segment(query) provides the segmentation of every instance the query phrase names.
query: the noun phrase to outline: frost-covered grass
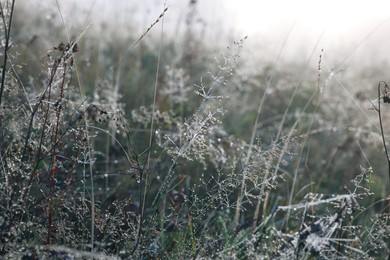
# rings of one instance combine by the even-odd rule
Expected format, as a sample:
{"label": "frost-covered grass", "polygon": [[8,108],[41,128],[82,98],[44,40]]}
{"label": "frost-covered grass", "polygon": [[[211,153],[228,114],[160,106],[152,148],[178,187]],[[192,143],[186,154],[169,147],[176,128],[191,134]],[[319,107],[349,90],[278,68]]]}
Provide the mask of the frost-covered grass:
{"label": "frost-covered grass", "polygon": [[[189,4],[186,33],[170,40],[165,38],[163,29],[165,10],[142,35],[116,35],[105,38],[110,28],[102,29],[99,34],[89,33],[89,27],[81,28],[70,38],[64,33],[67,23],[38,29],[37,33],[52,35],[51,40],[24,41],[23,35],[11,32],[16,25],[22,33],[28,31],[16,13],[11,28],[12,0],[1,2],[1,50],[3,62],[0,107],[0,255],[9,259],[49,258],[144,259],[154,258],[173,259],[314,259],[385,259],[389,258],[390,228],[387,164],[376,110],[370,104],[377,105],[375,85],[382,80],[381,70],[361,71],[353,68],[347,73],[332,70],[324,56],[331,54],[315,49],[310,59],[287,62],[277,59],[272,61],[256,60],[246,52],[247,37],[231,42],[228,47],[215,52],[215,46],[199,40],[191,22],[197,20],[196,1]],[[380,96],[384,138],[387,124],[386,104]],[[367,90],[365,85],[373,85],[372,90]],[[37,24],[43,22],[38,15]]]}

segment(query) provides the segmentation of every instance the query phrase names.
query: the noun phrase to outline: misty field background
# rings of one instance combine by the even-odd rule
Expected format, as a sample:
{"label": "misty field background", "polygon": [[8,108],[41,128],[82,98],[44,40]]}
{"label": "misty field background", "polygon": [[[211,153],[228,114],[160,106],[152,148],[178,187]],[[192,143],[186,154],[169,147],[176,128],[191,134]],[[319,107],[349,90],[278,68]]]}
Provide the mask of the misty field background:
{"label": "misty field background", "polygon": [[[389,166],[384,147],[390,130],[389,88],[385,86],[389,76],[386,24],[365,29],[367,33],[349,42],[335,44],[320,33],[300,39],[292,26],[267,39],[260,34],[247,35],[224,24],[224,15],[208,21],[200,1],[183,1],[179,7],[153,3],[151,10],[130,4],[119,6],[126,15],[116,12],[115,3],[99,6],[53,1],[43,3],[1,0],[1,30],[0,152],[0,255],[6,259],[320,259],[388,259],[390,254],[390,227]],[[112,8],[114,12],[98,12],[103,8]],[[382,133],[378,114],[382,121]]]}

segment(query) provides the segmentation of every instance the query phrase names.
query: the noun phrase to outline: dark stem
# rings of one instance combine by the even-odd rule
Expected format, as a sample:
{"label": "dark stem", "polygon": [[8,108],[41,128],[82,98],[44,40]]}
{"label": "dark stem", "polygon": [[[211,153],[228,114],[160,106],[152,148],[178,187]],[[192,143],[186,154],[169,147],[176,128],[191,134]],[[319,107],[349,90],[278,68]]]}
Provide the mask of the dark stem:
{"label": "dark stem", "polygon": [[10,15],[8,29],[4,19],[4,14],[2,6],[1,8],[2,10],[3,22],[6,29],[5,30],[5,41],[4,56],[3,63],[2,74],[0,90],[0,106],[2,102],[2,97],[4,90],[5,81],[6,67],[7,62],[8,58],[8,52],[10,37],[11,27],[13,15],[14,7],[15,0],[13,0],[10,12]]}
{"label": "dark stem", "polygon": [[[381,110],[380,106],[381,102],[381,95],[380,91],[381,83],[383,83],[385,84],[385,88],[388,88],[388,86],[385,81],[380,81],[378,85],[378,111],[380,126],[381,133],[383,145],[384,145],[385,153],[388,164],[388,168],[389,182],[390,180],[390,161],[388,152],[386,143],[384,134],[382,121],[381,116]],[[387,95],[387,93],[384,94]]]}

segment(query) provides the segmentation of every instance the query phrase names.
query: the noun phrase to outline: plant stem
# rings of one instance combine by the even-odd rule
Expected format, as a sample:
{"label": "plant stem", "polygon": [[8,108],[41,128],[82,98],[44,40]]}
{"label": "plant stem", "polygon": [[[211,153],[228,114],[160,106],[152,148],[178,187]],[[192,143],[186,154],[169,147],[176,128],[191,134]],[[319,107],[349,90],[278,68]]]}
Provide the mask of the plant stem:
{"label": "plant stem", "polygon": [[380,81],[378,85],[378,112],[380,127],[381,132],[382,140],[384,146],[386,158],[388,163],[388,168],[389,182],[390,180],[390,161],[388,152],[386,143],[384,134],[382,121],[381,116],[380,100],[381,100],[380,88],[382,83],[386,84],[385,85],[385,88],[388,88],[388,86],[385,81]]}
{"label": "plant stem", "polygon": [[7,29],[7,26],[4,18],[4,12],[3,8],[0,2],[0,7],[2,15],[3,22],[6,29],[5,30],[5,41],[4,56],[3,63],[2,74],[0,90],[0,106],[2,102],[2,97],[4,90],[5,82],[6,66],[8,58],[8,53],[10,37],[11,27],[13,15],[15,0],[13,0],[12,3],[12,5],[10,11],[9,25]]}

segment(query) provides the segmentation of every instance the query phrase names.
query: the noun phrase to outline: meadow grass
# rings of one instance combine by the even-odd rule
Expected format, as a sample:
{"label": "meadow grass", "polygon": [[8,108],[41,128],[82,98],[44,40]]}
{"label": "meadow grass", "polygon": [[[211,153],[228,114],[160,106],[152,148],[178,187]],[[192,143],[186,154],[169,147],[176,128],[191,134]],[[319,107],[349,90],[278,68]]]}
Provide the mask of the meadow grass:
{"label": "meadow grass", "polygon": [[[57,1],[57,9],[63,24],[44,29],[50,32],[61,30],[65,32],[55,44],[45,50],[31,42],[13,42],[13,38],[24,39],[21,35],[11,33],[15,25],[24,28],[17,13],[12,21],[15,0],[1,1],[1,46],[3,63],[0,93],[0,255],[7,259],[94,259],[336,259],[388,259],[390,250],[389,185],[386,154],[382,152],[386,139],[388,88],[379,88],[378,98],[374,87],[371,96],[365,97],[367,89],[353,86],[365,83],[374,85],[383,79],[355,78],[360,71],[350,74],[332,70],[324,57],[327,53],[316,45],[308,59],[288,63],[278,58],[271,62],[253,61],[245,52],[246,37],[233,42],[219,53],[206,42],[194,41],[199,35],[191,27],[197,18],[196,1],[189,3],[185,38],[165,39],[164,19],[170,10],[163,7],[161,13],[141,35],[124,39],[119,37],[106,42],[88,33],[89,25],[71,37]],[[244,64],[257,64],[255,72]],[[33,59],[41,50],[40,59]]]}

